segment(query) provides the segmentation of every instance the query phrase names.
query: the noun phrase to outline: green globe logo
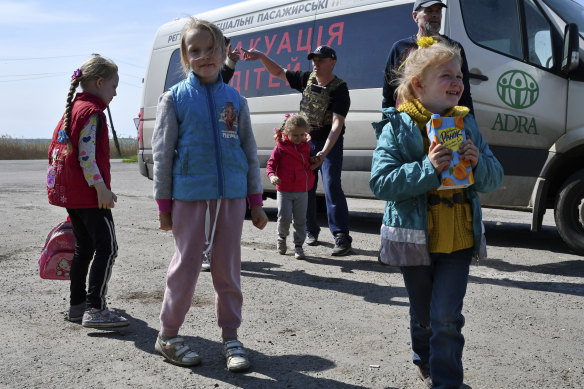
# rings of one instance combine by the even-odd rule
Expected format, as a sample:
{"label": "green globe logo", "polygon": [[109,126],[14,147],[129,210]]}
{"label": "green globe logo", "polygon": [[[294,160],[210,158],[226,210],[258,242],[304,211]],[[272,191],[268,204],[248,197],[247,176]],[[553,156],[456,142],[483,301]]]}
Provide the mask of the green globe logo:
{"label": "green globe logo", "polygon": [[537,100],[539,96],[539,86],[533,77],[527,73],[519,70],[512,70],[506,72],[501,75],[497,82],[497,91],[500,98],[505,104],[511,107],[520,109],[532,106]]}

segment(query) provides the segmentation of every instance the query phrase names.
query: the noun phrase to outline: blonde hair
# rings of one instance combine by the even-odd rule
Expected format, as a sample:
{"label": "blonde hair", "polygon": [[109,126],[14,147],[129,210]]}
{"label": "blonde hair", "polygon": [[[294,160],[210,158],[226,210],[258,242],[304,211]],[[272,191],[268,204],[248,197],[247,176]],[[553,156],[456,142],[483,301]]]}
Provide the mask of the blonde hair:
{"label": "blonde hair", "polygon": [[412,78],[416,77],[422,81],[428,70],[434,68],[438,67],[454,59],[458,60],[462,67],[462,59],[459,47],[441,38],[438,42],[426,47],[411,51],[401,69],[395,71],[396,81],[398,85],[395,93],[398,101],[403,102],[411,101],[418,98],[412,85]]}
{"label": "blonde hair", "polygon": [[288,132],[297,128],[306,128],[307,134],[310,130],[307,117],[303,114],[286,114],[286,117],[280,128],[274,128],[275,132],[274,139],[277,141],[284,141],[284,134]]}
{"label": "blonde hair", "polygon": [[99,55],[95,54],[91,58],[84,62],[78,70],[76,70],[72,79],[67,97],[62,129],[67,133],[68,128],[70,124],[73,97],[80,83],[83,89],[88,89],[90,81],[102,78],[102,79],[109,80],[117,74],[118,68],[114,62]]}
{"label": "blonde hair", "polygon": [[205,20],[198,19],[193,17],[189,17],[181,32],[181,42],[180,46],[181,52],[181,61],[185,75],[188,76],[192,69],[191,68],[188,60],[186,43],[185,41],[187,32],[198,29],[206,31],[211,34],[214,51],[219,50],[222,54],[223,59],[225,59],[226,51],[225,39],[221,30],[214,24]]}

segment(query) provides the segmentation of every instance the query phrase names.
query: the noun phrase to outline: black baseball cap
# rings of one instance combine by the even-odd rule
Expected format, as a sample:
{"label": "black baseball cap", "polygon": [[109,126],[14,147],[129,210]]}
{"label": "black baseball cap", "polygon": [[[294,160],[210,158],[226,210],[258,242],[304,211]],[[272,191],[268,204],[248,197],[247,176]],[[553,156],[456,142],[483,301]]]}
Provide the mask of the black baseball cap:
{"label": "black baseball cap", "polygon": [[330,47],[325,45],[321,45],[316,48],[313,52],[308,55],[308,60],[310,60],[314,57],[325,58],[330,58],[334,60],[338,59],[337,58],[335,50]]}
{"label": "black baseball cap", "polygon": [[440,0],[416,0],[413,7],[413,12],[418,11],[420,7],[426,8],[436,4],[441,4],[443,8],[444,7],[448,7]]}

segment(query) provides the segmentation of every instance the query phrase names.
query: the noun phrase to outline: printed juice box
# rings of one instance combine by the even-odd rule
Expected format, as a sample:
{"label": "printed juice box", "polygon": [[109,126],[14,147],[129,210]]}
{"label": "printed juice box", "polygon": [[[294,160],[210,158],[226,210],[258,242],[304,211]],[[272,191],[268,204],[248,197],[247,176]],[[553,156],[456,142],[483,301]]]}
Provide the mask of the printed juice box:
{"label": "printed juice box", "polygon": [[430,142],[441,143],[447,148],[453,151],[453,158],[451,161],[450,166],[443,171],[440,176],[441,180],[441,185],[438,190],[461,188],[468,187],[474,183],[474,178],[470,162],[461,160],[458,150],[466,139],[463,121],[463,117],[441,117],[437,114],[434,114],[426,125],[428,137]]}

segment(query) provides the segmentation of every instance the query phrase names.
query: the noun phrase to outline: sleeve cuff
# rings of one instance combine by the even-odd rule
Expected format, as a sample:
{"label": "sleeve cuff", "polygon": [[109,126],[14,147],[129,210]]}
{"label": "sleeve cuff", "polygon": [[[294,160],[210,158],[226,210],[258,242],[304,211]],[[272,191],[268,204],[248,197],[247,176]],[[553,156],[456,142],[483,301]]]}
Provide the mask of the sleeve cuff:
{"label": "sleeve cuff", "polygon": [[262,194],[260,193],[256,193],[258,194],[251,194],[247,196],[249,207],[250,208],[257,206],[261,206],[263,205]]}
{"label": "sleeve cuff", "polygon": [[156,201],[158,205],[158,209],[160,213],[170,213],[172,210],[172,199],[157,199]]}

